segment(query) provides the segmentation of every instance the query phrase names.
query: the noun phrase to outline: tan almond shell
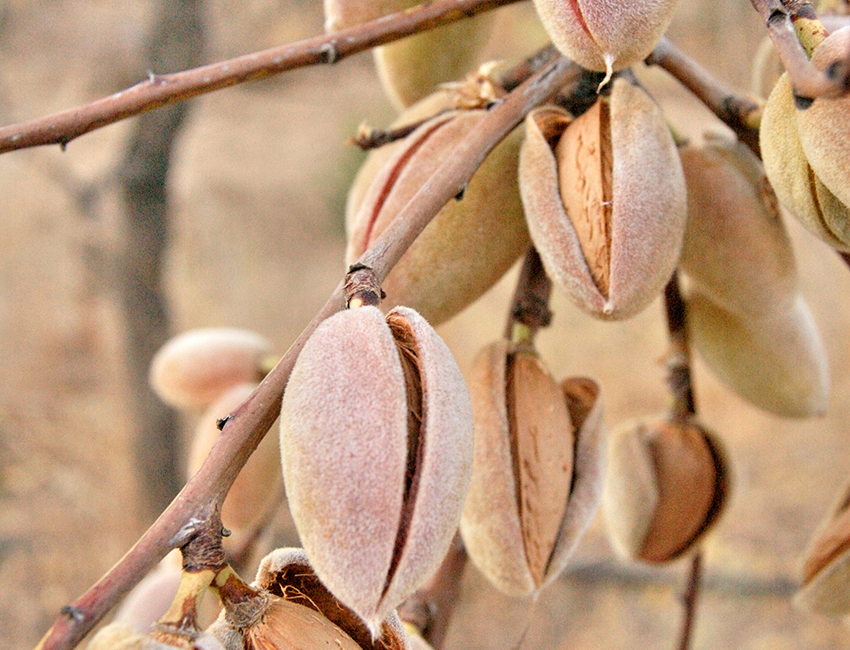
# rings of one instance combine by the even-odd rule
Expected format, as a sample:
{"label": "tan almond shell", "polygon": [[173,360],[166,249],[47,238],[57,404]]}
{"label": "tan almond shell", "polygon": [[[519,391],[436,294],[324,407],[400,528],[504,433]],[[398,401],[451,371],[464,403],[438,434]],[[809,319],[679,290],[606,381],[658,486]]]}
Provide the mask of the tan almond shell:
{"label": "tan almond shell", "polygon": [[825,413],[829,394],[829,375],[828,362],[821,337],[808,305],[799,294],[790,308],[758,317],[737,315],[723,309],[697,291],[692,291],[688,298],[688,320],[692,342],[716,376],[740,396],[762,409],[783,417],[809,417]]}
{"label": "tan almond shell", "polygon": [[590,70],[604,71],[609,67],[607,60],[615,71],[637,63],[646,58],[663,35],[672,19],[679,0],[642,0],[638,2],[624,2],[616,0],[534,0],[535,8],[554,44],[561,52],[580,65]]}
{"label": "tan almond shell", "polygon": [[526,137],[521,149],[519,166],[520,188],[530,234],[548,273],[577,305],[592,315],[604,319],[625,319],[641,311],[655,299],[671,276],[677,264],[685,232],[687,211],[685,180],[677,150],[660,109],[645,92],[622,79],[615,79],[610,104],[613,157],[613,210],[611,216],[610,286],[607,298],[599,290],[591,276],[574,228],[564,208],[559,189],[559,165],[566,163],[556,160],[550,140],[557,137],[558,121],[552,118],[554,107],[531,112],[526,120]]}
{"label": "tan almond shell", "polygon": [[803,610],[831,616],[842,616],[850,613],[850,507],[850,485],[846,485],[813,535],[805,556],[803,571],[803,583],[793,598],[793,604]]}
{"label": "tan almond shell", "polygon": [[321,324],[300,353],[284,396],[281,417],[281,452],[284,480],[293,518],[317,574],[332,593],[370,624],[377,624],[437,569],[455,533],[472,466],[472,421],[468,394],[461,374],[448,349],[428,323],[411,309],[399,308],[393,312],[410,324],[417,343],[422,376],[423,416],[416,498],[401,557],[387,585],[399,528],[404,495],[408,437],[406,388],[395,340],[380,311],[372,306],[338,313]]}
{"label": "tan almond shell", "polygon": [[505,394],[506,360],[510,344],[506,341],[498,341],[486,347],[479,353],[469,377],[470,394],[472,398],[476,437],[472,479],[461,522],[461,533],[471,559],[495,587],[509,595],[520,596],[537,592],[560,574],[594,515],[599,503],[604,465],[602,450],[602,403],[597,385],[590,380],[567,380],[562,388],[577,400],[592,401],[576,435],[573,487],[549,561],[545,577],[538,585],[529,567],[523,536],[523,527],[517,495]]}
{"label": "tan almond shell", "polygon": [[319,612],[358,643],[357,647],[366,650],[411,650],[402,624],[395,611],[391,612],[377,630],[378,634],[374,634],[355,613],[334,597],[318,579],[304,550],[300,548],[280,548],[269,553],[260,563],[254,585],[275,594],[283,594],[288,598],[292,597],[296,600],[307,601]]}
{"label": "tan almond shell", "polygon": [[[283,483],[280,465],[279,442],[274,435],[266,435],[252,454],[234,482],[222,506],[221,515],[223,525],[232,533],[223,540],[225,549],[240,549],[256,532],[257,527],[264,524],[283,499]],[[248,398],[258,383],[243,383],[230,388],[211,405],[197,423],[190,445],[187,478],[194,475],[206,459],[210,451],[221,435],[217,425],[217,420],[226,416]]]}
{"label": "tan almond shell", "polygon": [[[489,289],[510,267],[527,247],[529,241],[519,193],[516,169],[522,130],[517,129],[495,148],[474,174],[461,200],[451,200],[425,229],[385,280],[382,287],[386,293],[385,306],[406,305],[417,310],[434,326],[452,317]],[[373,159],[385,160],[374,176],[358,175],[352,193],[362,197],[361,203],[349,200],[347,220],[349,237],[345,263],[352,264],[397,215],[451,151],[454,146],[486,114],[482,109],[442,114],[421,126],[405,140],[402,146],[386,152],[380,149],[371,153],[366,163],[372,171],[376,168]],[[376,221],[371,225],[375,206],[381,204]]]}
{"label": "tan almond shell", "polygon": [[[656,563],[670,561],[691,550],[716,522],[728,498],[730,485],[725,453],[719,440],[699,425],[691,424],[677,433],[678,426],[664,419],[649,422],[635,421],[625,422],[612,431],[609,440],[609,470],[606,476],[603,504],[609,538],[615,551],[624,558]],[[692,471],[698,472],[699,484],[695,485],[690,482]],[[660,481],[659,472],[666,473]],[[655,530],[656,526],[667,530]]]}
{"label": "tan almond shell", "polygon": [[788,75],[784,73],[777,82],[765,105],[760,128],[760,145],[765,171],[781,204],[793,214],[809,231],[838,250],[850,253],[850,209],[830,192],[810,167],[800,139],[792,88]]}
{"label": "tan almond shell", "polygon": [[[796,111],[800,140],[810,166],[820,180],[833,195],[846,206],[850,206],[850,139],[847,126],[850,121],[850,95],[834,99],[817,98],[809,108]],[[823,70],[833,62],[845,59],[850,51],[850,26],[846,26],[830,34],[814,51],[810,62],[818,69]]]}
{"label": "tan almond shell", "polygon": [[262,363],[272,350],[271,344],[262,336],[252,331],[235,328],[203,328],[190,330],[172,338],[155,354],[151,362],[149,377],[150,384],[155,393],[166,403],[178,409],[199,410],[207,407],[231,386],[262,379]]}
{"label": "tan almond shell", "polygon": [[739,142],[715,139],[700,147],[688,145],[679,150],[688,188],[688,222],[679,266],[704,294],[729,311],[746,314],[762,314],[791,306],[797,294],[797,275],[792,246],[781,217],[777,200],[757,158],[747,146]]}

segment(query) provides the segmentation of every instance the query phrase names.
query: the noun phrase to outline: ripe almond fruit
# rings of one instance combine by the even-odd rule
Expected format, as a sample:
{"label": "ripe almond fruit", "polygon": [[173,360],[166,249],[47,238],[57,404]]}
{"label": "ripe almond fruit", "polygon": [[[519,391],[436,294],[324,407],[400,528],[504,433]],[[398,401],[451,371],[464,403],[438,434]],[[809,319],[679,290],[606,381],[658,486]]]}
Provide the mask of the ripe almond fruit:
{"label": "ripe almond fruit", "polygon": [[602,319],[625,319],[641,311],[658,295],[677,265],[684,235],[687,215],[685,179],[675,144],[659,108],[644,91],[619,78],[614,81],[610,98],[601,97],[588,112],[575,120],[558,108],[544,108],[534,111],[526,118],[526,138],[521,149],[519,166],[520,188],[531,237],[550,276],[583,310]]}
{"label": "ripe almond fruit", "polygon": [[477,357],[469,379],[475,420],[475,445],[472,482],[464,509],[460,530],[471,559],[496,588],[510,595],[525,595],[537,592],[559,575],[598,506],[604,462],[600,449],[602,407],[597,384],[589,379],[570,379],[559,385],[531,349],[513,349],[508,341],[499,341],[485,348]]}
{"label": "ripe almond fruit", "polygon": [[282,466],[286,491],[295,524],[317,575],[334,595],[376,629],[392,610],[436,571],[454,536],[471,473],[472,455],[472,416],[464,380],[450,352],[431,326],[415,311],[399,306],[384,317],[376,307],[366,307],[336,313],[317,328],[298,357],[283,399],[280,421]]}
{"label": "ripe almond fruit", "polygon": [[719,441],[693,420],[683,425],[663,418],[649,422],[628,422],[612,431],[609,448],[609,465],[603,498],[609,536],[614,547],[621,556],[651,563],[663,563],[674,559],[691,550],[700,538],[715,524],[728,497],[729,480],[724,453]]}

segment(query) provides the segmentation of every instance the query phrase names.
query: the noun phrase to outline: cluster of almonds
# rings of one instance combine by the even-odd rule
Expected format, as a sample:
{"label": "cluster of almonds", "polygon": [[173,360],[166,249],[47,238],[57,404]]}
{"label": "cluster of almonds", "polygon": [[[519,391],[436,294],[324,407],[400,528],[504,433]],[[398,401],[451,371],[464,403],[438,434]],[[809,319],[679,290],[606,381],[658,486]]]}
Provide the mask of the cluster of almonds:
{"label": "cluster of almonds", "polygon": [[[603,499],[614,546],[625,556],[653,563],[670,561],[689,551],[716,521],[726,502],[730,483],[725,452],[717,438],[691,416],[626,423],[604,444],[600,388],[589,378],[554,379],[528,339],[498,341],[481,351],[466,383],[451,354],[432,326],[451,318],[493,285],[533,241],[549,276],[586,312],[601,319],[625,319],[648,307],[679,265],[688,277],[688,314],[694,342],[720,377],[755,405],[789,417],[823,412],[829,387],[825,355],[808,307],[798,291],[793,256],[770,184],[755,157],[740,144],[719,141],[678,149],[658,105],[626,75],[611,76],[647,56],[671,21],[677,0],[614,3],[596,0],[534,0],[539,15],[557,48],[589,70],[605,72],[604,92],[578,117],[554,105],[537,109],[490,154],[459,198],[444,207],[385,280],[389,313],[364,305],[335,314],[320,325],[299,355],[283,399],[280,422],[280,455],[287,498],[305,550],[278,550],[263,561],[250,598],[227,600],[219,620],[190,648],[416,648],[426,643],[403,632],[394,609],[435,573],[459,527],[472,561],[497,588],[512,596],[535,594],[558,576]],[[405,138],[370,153],[348,197],[349,265],[364,253],[465,133],[469,133],[503,92],[489,76],[477,73],[468,84],[433,90],[473,66],[493,20],[481,17],[379,48],[374,52],[383,81],[398,107],[407,107],[396,124],[422,123]],[[778,81],[766,107],[761,147],[780,200],[841,251],[850,249],[847,139],[843,132],[850,100],[819,100],[801,112],[786,76]],[[156,356],[150,377],[162,399],[183,409],[207,409],[196,437],[193,467],[203,460],[217,434],[216,421],[241,402],[265,373],[269,345],[251,333],[210,329],[176,338]],[[276,449],[263,442],[231,491],[222,514],[225,525],[249,537],[279,498]],[[801,601],[818,604],[847,570],[847,502],[843,498],[810,555]],[[333,31],[415,5],[415,0],[325,0],[326,28]],[[814,50],[813,63],[823,69],[850,47],[850,30],[839,30]],[[120,626],[112,629],[127,648],[169,648]]]}

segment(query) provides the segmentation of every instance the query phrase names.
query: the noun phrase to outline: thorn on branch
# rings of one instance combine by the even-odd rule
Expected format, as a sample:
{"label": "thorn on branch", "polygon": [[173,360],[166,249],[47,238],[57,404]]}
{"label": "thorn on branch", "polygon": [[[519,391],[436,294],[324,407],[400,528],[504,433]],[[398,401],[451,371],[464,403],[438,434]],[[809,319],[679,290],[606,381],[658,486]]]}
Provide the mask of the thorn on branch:
{"label": "thorn on branch", "polygon": [[339,60],[339,50],[334,42],[329,42],[323,44],[320,49],[321,53],[323,54],[325,63],[329,64],[333,64]]}
{"label": "thorn on branch", "polygon": [[455,195],[454,199],[459,202],[460,201],[464,198],[465,192],[468,186],[464,185],[459,192]]}
{"label": "thorn on branch", "polygon": [[66,605],[61,608],[61,614],[67,617],[77,623],[80,623],[85,620],[85,616],[81,610],[77,608],[70,605]]}
{"label": "thorn on branch", "polygon": [[222,431],[227,422],[231,419],[231,413],[225,416],[216,420],[216,428],[220,431]]}

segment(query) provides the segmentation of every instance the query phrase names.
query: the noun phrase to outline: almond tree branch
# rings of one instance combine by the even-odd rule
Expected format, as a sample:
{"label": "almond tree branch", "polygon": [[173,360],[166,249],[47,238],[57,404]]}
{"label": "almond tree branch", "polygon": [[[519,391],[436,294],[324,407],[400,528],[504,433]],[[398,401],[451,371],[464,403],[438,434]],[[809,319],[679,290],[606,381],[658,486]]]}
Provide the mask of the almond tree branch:
{"label": "almond tree branch", "polygon": [[[202,466],[169,506],[126,555],[97,583],[76,601],[65,608],[38,646],[47,650],[70,650],[170,549],[188,544],[198,530],[205,530],[216,517],[224,498],[241,469],[279,414],[282,395],[298,354],[319,323],[345,307],[344,279],[277,365],[246,401],[226,418],[220,437]],[[581,68],[560,56],[495,105],[473,130],[462,139],[373,245],[358,261],[358,267],[371,266],[379,281],[383,280],[402,255],[441,208],[460,193],[485,157],[524,117],[532,108],[547,100],[561,88],[580,76]]]}
{"label": "almond tree branch", "polygon": [[765,23],[769,35],[778,51],[783,64],[789,75],[796,97],[811,100],[817,97],[837,98],[850,92],[850,55],[841,61],[822,72],[813,66],[799,38],[795,23],[803,21],[810,21],[809,29],[823,29],[810,2],[801,0],[750,0],[753,6]]}
{"label": "almond tree branch", "polygon": [[759,124],[763,105],[754,99],[738,95],[718,81],[698,63],[682,51],[664,36],[645,62],[649,65],[658,65],[686,87],[737,134],[738,138],[759,155]]}
{"label": "almond tree branch", "polygon": [[421,5],[327,35],[316,37],[177,73],[162,75],[151,74],[149,79],[117,93],[81,106],[41,118],[0,128],[0,153],[41,145],[58,144],[64,148],[72,140],[91,131],[145,112],[199,95],[246,82],[262,79],[287,71],[318,64],[332,64],[354,54],[392,41],[519,1],[515,0],[434,0]]}

